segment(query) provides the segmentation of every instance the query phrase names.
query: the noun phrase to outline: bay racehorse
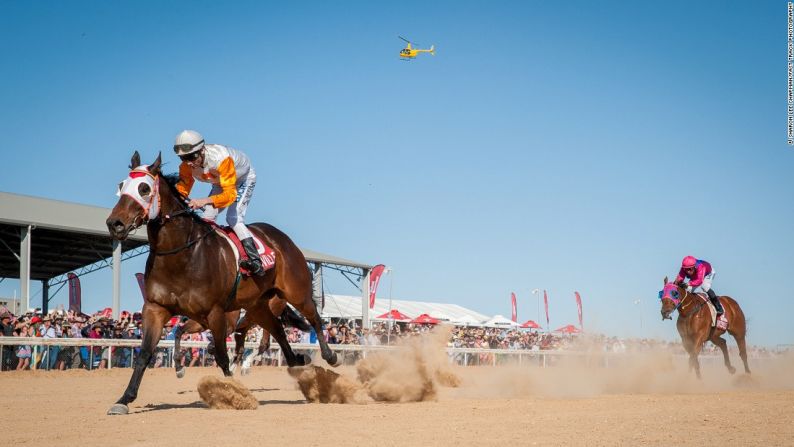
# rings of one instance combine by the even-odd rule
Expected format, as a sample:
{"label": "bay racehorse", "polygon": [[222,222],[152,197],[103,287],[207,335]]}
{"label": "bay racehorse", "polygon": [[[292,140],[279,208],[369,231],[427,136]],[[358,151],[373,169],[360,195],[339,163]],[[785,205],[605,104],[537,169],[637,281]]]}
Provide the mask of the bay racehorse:
{"label": "bay racehorse", "polygon": [[[677,308],[678,314],[676,325],[684,347],[690,357],[689,361],[690,369],[694,368],[699,379],[701,377],[698,356],[706,341],[710,341],[722,351],[725,366],[731,374],[735,374],[735,368],[731,365],[726,340],[721,337],[726,331],[711,325],[711,312],[705,301],[695,293],[689,292],[683,287],[670,281],[665,276],[663,289],[660,293],[662,319],[672,319],[671,315]],[[739,353],[744,365],[745,373],[750,373],[747,358],[745,337],[746,333],[746,321],[742,310],[735,300],[727,296],[720,296],[720,301],[724,309],[728,324],[727,332],[733,336],[739,348]]]}
{"label": "bay racehorse", "polygon": [[[216,362],[226,376],[231,376],[226,345],[227,323],[226,312],[242,308],[246,309],[246,317],[270,332],[278,342],[289,366],[306,364],[309,359],[293,354],[283,328],[266,304],[269,299],[278,297],[292,304],[311,324],[318,335],[323,333],[322,323],[313,301],[311,276],[303,254],[287,235],[270,225],[261,223],[250,225],[250,230],[275,251],[276,265],[263,276],[240,277],[235,253],[227,241],[188,208],[175,187],[178,177],[161,175],[161,155],[150,165],[142,165],[137,150],[132,157],[129,175],[119,186],[119,199],[106,222],[111,238],[123,240],[138,227],[146,225],[150,249],[145,268],[145,298],[142,310],[143,326],[141,353],[137,358],[127,389],[107,414],[128,414],[128,404],[136,399],[143,374],[158,343],[165,322],[174,315],[184,315],[210,329],[213,334]],[[318,337],[322,357],[331,365],[337,365],[338,358],[322,337]]]}
{"label": "bay racehorse", "polygon": [[[242,366],[245,337],[247,333],[254,325],[249,319],[245,318],[240,309],[226,312],[227,326],[227,336],[231,334],[235,337],[235,355],[230,364],[230,371],[237,366]],[[312,328],[305,320],[288,306],[284,300],[274,297],[268,301],[268,306],[273,314],[277,316],[284,327],[295,327],[305,332],[309,332]],[[174,362],[177,378],[184,378],[185,370],[182,360],[185,355],[180,346],[182,336],[204,331],[205,329],[199,322],[182,317],[188,321],[178,323],[174,336],[175,343],[174,352]],[[270,349],[270,332],[263,329],[263,334],[258,349],[259,356]],[[214,355],[214,345],[210,344],[207,350],[209,354]],[[246,373],[241,367],[241,373]]]}

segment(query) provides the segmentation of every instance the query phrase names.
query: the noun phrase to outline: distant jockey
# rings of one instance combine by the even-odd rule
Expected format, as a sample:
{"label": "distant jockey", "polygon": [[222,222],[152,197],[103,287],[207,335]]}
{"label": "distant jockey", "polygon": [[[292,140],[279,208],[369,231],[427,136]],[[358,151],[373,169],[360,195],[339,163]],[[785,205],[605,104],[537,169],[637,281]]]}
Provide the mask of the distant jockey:
{"label": "distant jockey", "polygon": [[256,183],[256,175],[249,159],[243,152],[219,144],[206,144],[202,136],[197,131],[185,130],[176,137],[174,150],[181,160],[179,171],[180,180],[175,187],[183,196],[188,197],[195,180],[213,184],[209,196],[203,199],[189,199],[188,206],[193,209],[205,208],[203,218],[214,221],[221,209],[227,209],[226,221],[238,237],[249,259],[240,262],[240,266],[259,276],[264,274],[262,263],[251,233],[245,225],[244,217]]}
{"label": "distant jockey", "polygon": [[712,290],[712,281],[715,275],[715,272],[707,261],[699,260],[692,256],[687,256],[683,259],[680,271],[674,282],[679,285],[683,285],[685,279],[688,279],[688,290],[693,291],[698,287],[707,294],[715,308],[718,316],[725,313],[716,293]]}

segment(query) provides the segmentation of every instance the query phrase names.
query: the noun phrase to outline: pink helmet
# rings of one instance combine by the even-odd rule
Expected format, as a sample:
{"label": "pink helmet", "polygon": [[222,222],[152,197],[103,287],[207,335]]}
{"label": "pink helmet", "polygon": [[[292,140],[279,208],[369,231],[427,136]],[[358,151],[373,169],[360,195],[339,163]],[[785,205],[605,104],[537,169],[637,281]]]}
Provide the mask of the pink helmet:
{"label": "pink helmet", "polygon": [[691,268],[695,267],[697,260],[695,257],[691,256],[686,256],[682,261],[682,268]]}

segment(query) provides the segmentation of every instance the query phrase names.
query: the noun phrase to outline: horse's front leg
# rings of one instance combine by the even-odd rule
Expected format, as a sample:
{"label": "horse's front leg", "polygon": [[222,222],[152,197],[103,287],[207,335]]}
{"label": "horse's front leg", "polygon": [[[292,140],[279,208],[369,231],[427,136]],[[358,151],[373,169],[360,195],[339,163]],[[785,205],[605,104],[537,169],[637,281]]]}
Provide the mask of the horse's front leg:
{"label": "horse's front leg", "polygon": [[692,344],[690,355],[690,361],[691,367],[695,370],[697,379],[701,379],[701,374],[699,360],[698,358],[701,351],[706,340],[696,339]]}
{"label": "horse's front leg", "polygon": [[227,377],[232,376],[232,373],[229,369],[229,359],[226,342],[227,332],[227,326],[226,315],[220,307],[215,307],[208,316],[208,324],[214,339],[214,354],[216,363]]}
{"label": "horse's front leg", "polygon": [[[234,337],[235,343],[235,353],[229,369],[233,372],[237,367],[243,367],[243,359],[245,339],[245,334],[247,334],[247,329],[237,328],[231,333]],[[246,371],[241,368],[241,375],[245,375]]]}
{"label": "horse's front leg", "polygon": [[128,404],[136,399],[138,391],[144,372],[150,361],[154,351],[162,335],[162,330],[167,319],[171,317],[170,312],[158,305],[154,304],[146,303],[143,308],[143,323],[144,333],[142,338],[140,354],[136,358],[133,372],[127,388],[121,398],[109,409],[107,414],[112,415],[120,415],[129,413]]}
{"label": "horse's front leg", "polygon": [[175,341],[173,359],[177,378],[184,378],[185,372],[182,360],[184,355],[181,349],[181,339],[184,332],[184,325],[180,323],[177,323],[177,327],[174,333],[174,343]]}
{"label": "horse's front leg", "polygon": [[[184,334],[191,334],[199,332],[203,330],[203,326],[195,320],[189,320],[187,321],[178,323],[175,334],[174,363],[177,377],[180,378],[184,377],[185,373],[185,369],[183,360],[186,353],[181,348],[181,339]],[[187,318],[182,316],[183,320]]]}

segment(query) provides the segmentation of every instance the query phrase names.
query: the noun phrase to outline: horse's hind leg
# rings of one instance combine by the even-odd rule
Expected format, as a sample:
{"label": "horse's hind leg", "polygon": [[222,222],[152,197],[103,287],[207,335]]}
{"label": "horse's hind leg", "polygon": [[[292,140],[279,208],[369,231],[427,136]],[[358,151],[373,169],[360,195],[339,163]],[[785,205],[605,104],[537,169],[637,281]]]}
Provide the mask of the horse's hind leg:
{"label": "horse's hind leg", "polygon": [[322,322],[318,313],[314,302],[311,296],[311,290],[306,290],[306,299],[299,303],[288,300],[309,322],[317,335],[317,339],[320,346],[321,354],[322,358],[330,365],[336,367],[340,364],[336,353],[331,350],[327,342],[323,336],[323,329]]}
{"label": "horse's hind leg", "polygon": [[726,340],[719,336],[715,334],[711,339],[712,343],[719,347],[722,352],[724,359],[724,363],[730,374],[734,374],[736,370],[731,364],[730,361],[728,349]]}
{"label": "horse's hind leg", "polygon": [[259,322],[263,329],[271,334],[280,346],[288,366],[302,366],[308,363],[303,355],[299,356],[294,353],[288,341],[283,327],[281,323],[275,316],[267,305],[268,301],[262,300],[258,306],[248,310],[247,316],[253,320]]}
{"label": "horse's hind leg", "polygon": [[746,344],[745,339],[742,335],[741,337],[734,335],[736,341],[739,349],[739,353],[744,365],[745,372],[749,374],[751,373],[748,362],[747,357]]}

